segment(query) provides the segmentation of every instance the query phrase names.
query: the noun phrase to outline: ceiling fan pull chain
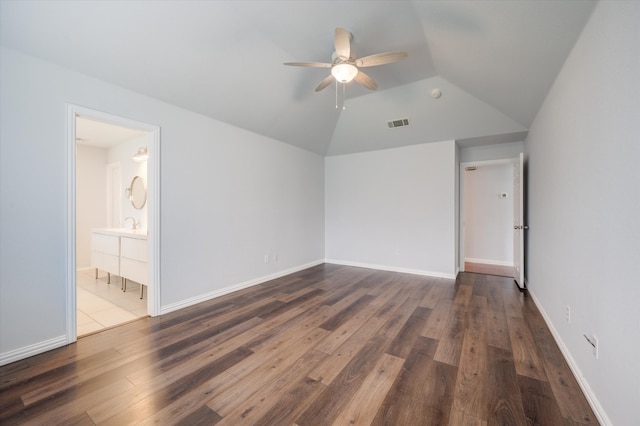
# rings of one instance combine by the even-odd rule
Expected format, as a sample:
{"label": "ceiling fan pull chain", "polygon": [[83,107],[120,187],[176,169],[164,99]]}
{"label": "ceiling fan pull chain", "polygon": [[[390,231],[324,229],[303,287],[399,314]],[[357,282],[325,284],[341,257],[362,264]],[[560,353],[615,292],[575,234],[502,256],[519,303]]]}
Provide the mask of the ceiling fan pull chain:
{"label": "ceiling fan pull chain", "polygon": [[338,83],[336,79],[335,82],[335,108],[338,109]]}
{"label": "ceiling fan pull chain", "polygon": [[345,101],[346,103],[345,96],[345,88],[346,84],[342,84],[342,110],[346,110],[346,106]]}

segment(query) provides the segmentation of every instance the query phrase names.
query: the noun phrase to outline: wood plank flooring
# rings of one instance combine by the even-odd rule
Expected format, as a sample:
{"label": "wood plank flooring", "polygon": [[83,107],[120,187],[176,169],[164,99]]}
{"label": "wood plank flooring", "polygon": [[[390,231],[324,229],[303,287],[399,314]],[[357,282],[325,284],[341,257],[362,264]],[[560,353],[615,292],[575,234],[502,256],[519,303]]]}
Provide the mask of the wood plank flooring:
{"label": "wood plank flooring", "polygon": [[81,339],[75,344],[0,367],[0,424],[124,425],[128,424],[229,425],[590,425],[599,424],[534,304],[509,278],[462,272],[456,281],[358,268],[324,264],[157,318],[146,318]]}

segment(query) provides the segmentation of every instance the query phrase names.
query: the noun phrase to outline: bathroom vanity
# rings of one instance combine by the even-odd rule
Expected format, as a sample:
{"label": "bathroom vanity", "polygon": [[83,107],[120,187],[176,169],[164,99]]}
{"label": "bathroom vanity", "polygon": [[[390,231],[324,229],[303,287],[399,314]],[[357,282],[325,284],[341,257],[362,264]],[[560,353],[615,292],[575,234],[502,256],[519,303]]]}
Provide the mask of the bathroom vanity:
{"label": "bathroom vanity", "polygon": [[140,298],[142,298],[144,286],[148,286],[148,242],[146,232],[138,230],[119,228],[98,228],[92,230],[91,243],[91,266],[96,269],[96,280],[98,276],[98,270],[102,270],[108,273],[108,284],[112,274],[122,277],[122,290],[126,292],[126,280],[132,280],[141,284],[140,291]]}

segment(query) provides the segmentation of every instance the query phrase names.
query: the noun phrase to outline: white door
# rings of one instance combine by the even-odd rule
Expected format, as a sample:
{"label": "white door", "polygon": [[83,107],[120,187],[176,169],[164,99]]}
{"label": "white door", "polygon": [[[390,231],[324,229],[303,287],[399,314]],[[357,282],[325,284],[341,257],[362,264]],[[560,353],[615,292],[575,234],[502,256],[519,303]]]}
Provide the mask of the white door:
{"label": "white door", "polygon": [[520,153],[519,159],[514,162],[513,169],[513,252],[514,250],[513,259],[514,264],[513,277],[520,289],[525,289],[524,274],[524,246],[525,230],[529,228],[524,224],[524,186],[523,182],[524,154]]}

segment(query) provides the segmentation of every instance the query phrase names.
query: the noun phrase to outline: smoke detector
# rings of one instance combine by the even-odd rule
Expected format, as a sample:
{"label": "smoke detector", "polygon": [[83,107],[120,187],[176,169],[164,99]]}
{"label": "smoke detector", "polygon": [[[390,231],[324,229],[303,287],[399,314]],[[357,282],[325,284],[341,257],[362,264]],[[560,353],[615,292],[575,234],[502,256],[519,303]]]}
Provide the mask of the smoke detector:
{"label": "smoke detector", "polygon": [[431,92],[431,97],[435,99],[439,99],[441,97],[442,93],[440,89],[433,89]]}

